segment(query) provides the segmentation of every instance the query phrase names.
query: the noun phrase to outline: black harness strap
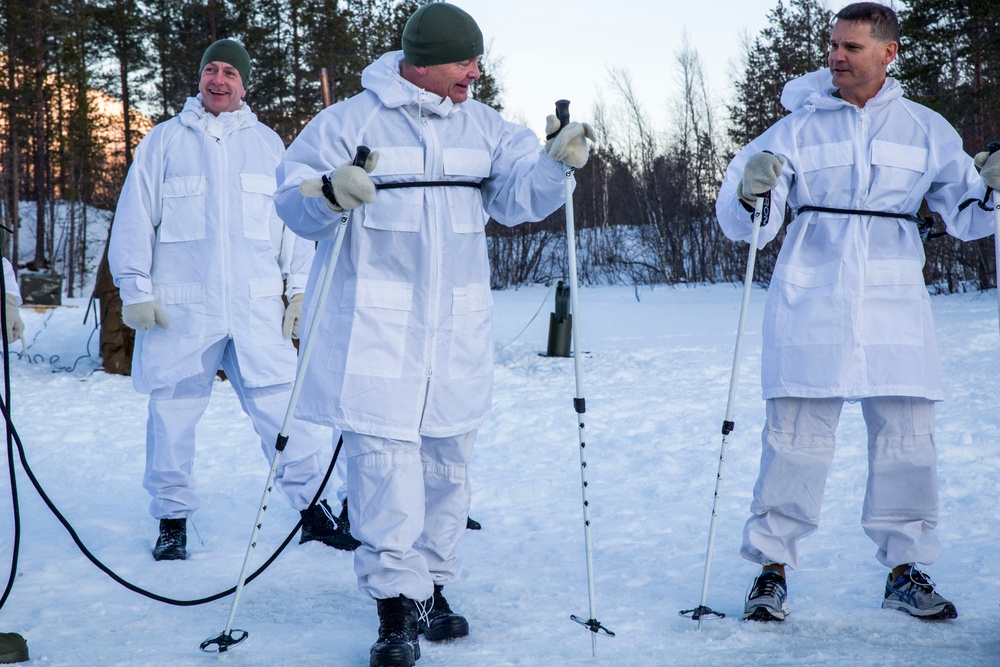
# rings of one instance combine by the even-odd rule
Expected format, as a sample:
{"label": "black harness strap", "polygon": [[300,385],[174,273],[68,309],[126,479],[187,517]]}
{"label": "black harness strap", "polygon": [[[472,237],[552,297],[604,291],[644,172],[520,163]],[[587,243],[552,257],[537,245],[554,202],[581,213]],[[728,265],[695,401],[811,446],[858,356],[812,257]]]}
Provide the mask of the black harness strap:
{"label": "black harness strap", "polygon": [[962,202],[958,207],[959,212],[963,210],[973,203],[977,204],[982,210],[989,211],[993,211],[994,209],[990,202],[991,196],[993,192],[993,188],[987,186],[986,193],[984,197],[981,201],[974,198],[968,199]]}
{"label": "black harness strap", "polygon": [[858,209],[848,209],[807,205],[799,208],[796,212],[796,216],[808,211],[827,213],[870,216],[906,220],[917,225],[920,237],[925,242],[938,237],[947,235],[942,232],[933,232],[933,220],[914,214],[874,211]]}
{"label": "black harness strap", "polygon": [[478,189],[482,188],[481,182],[453,181],[413,181],[409,182],[379,183],[375,185],[377,190],[406,188],[417,187],[435,187],[442,186],[465,187],[470,187]]}
{"label": "black harness strap", "polygon": [[865,215],[877,217],[883,217],[907,220],[919,224],[925,222],[925,219],[916,214],[911,214],[891,212],[885,212],[854,209],[846,209],[829,207],[806,205],[798,209],[796,215],[800,215],[801,213],[811,211],[827,213],[834,213],[854,215]]}

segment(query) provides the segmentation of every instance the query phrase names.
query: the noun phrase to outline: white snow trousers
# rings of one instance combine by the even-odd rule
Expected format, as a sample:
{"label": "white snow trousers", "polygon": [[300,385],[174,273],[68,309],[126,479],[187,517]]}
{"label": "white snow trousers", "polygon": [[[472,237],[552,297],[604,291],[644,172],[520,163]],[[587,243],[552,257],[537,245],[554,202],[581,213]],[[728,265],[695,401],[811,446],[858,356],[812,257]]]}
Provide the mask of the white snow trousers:
{"label": "white snow trousers", "polygon": [[[938,518],[938,499],[933,401],[921,398],[886,396],[860,399],[868,433],[868,478],[862,514],[862,527],[878,548],[875,558],[889,568],[906,563],[931,564],[940,557],[940,544],[934,531]],[[817,530],[826,479],[834,454],[836,433],[844,398],[768,398],[759,476],[755,486],[750,518],[745,525],[741,553],[745,559],[759,563],[780,563],[796,569],[799,563],[798,540]]]}
{"label": "white snow trousers", "polygon": [[[207,408],[217,370],[222,367],[239,399],[243,410],[251,419],[269,466],[273,460],[275,441],[283,422],[292,388],[291,383],[255,388],[244,385],[232,340],[225,338],[209,346],[202,358],[204,373],[183,380],[174,386],[153,390],[148,405],[146,464],[143,486],[151,494],[150,513],[155,518],[184,518],[198,509],[201,503],[196,493],[196,481],[193,473],[195,450],[195,427]],[[297,421],[293,421],[288,441],[276,474],[276,486],[297,511],[306,508],[318,489],[325,472],[320,463],[319,451],[324,442],[314,437]]]}
{"label": "white snow trousers", "polygon": [[422,601],[432,596],[434,584],[444,585],[454,581],[460,573],[460,560],[457,554],[458,543],[465,531],[471,500],[467,469],[478,430],[443,438],[422,437],[419,442],[402,441],[344,431],[344,449],[347,455],[347,482],[349,515],[352,535],[362,543],[353,555],[359,590],[376,599],[392,598],[401,594],[413,600]]}

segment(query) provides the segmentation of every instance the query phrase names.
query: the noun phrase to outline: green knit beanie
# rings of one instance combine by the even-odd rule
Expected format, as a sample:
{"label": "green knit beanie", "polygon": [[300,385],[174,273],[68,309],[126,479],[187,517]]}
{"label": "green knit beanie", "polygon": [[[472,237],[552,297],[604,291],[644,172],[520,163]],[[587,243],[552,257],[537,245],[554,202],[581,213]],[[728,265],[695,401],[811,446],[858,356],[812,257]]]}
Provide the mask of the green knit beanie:
{"label": "green knit beanie", "polygon": [[248,87],[251,67],[249,54],[242,45],[232,39],[220,39],[208,47],[203,56],[199,72],[204,71],[205,66],[211,62],[222,62],[235,67],[240,74],[244,88]]}
{"label": "green knit beanie", "polygon": [[475,21],[468,13],[453,5],[442,2],[434,2],[421,7],[412,14],[405,25],[402,35],[403,54],[407,62],[415,66],[427,66],[459,62],[471,59],[484,54],[483,35]]}

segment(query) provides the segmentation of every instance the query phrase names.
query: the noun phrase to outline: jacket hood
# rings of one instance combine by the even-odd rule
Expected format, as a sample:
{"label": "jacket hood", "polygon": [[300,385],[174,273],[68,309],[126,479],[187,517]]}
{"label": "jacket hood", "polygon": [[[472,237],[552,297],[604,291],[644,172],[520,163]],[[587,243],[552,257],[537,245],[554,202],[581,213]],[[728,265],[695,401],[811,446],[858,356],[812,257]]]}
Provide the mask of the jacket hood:
{"label": "jacket hood", "polygon": [[[810,111],[839,108],[850,103],[835,95],[836,89],[832,83],[832,74],[829,68],[823,69],[806,74],[790,81],[784,86],[780,101],[785,108],[792,112],[803,109]],[[879,93],[867,103],[866,107],[881,105],[902,96],[902,90],[895,78],[887,77]]]}
{"label": "jacket hood", "polygon": [[386,53],[362,71],[362,86],[376,95],[385,107],[394,108],[416,105],[421,113],[429,112],[442,116],[447,116],[459,107],[449,99],[422,89],[403,78],[400,73],[400,65],[403,59],[403,52],[401,50]]}
{"label": "jacket hood", "polygon": [[179,115],[182,124],[217,139],[225,138],[237,130],[256,124],[257,119],[246,103],[241,101],[241,105],[238,110],[231,112],[225,112],[216,116],[206,111],[202,103],[202,96],[199,92],[197,96],[188,98],[183,109]]}

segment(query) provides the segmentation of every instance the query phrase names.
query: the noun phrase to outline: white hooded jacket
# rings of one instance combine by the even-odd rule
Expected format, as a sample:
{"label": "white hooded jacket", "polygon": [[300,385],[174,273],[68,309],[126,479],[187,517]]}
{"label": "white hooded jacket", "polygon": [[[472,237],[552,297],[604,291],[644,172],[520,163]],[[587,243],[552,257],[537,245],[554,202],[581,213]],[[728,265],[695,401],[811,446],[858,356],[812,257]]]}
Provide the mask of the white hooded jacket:
{"label": "white hooded jacket", "polygon": [[[866,215],[804,212],[789,222],[769,288],[764,315],[762,362],[763,397],[858,397],[892,395],[942,399],[941,371],[929,299],[921,270],[926,258],[916,225],[911,221]],[[955,130],[939,114],[904,98],[898,82],[888,77],[880,92],[861,109],[834,95],[830,70],[824,69],[788,82],[782,94],[782,104],[792,112],[743,149],[728,167],[716,206],[721,229],[733,240],[750,241],[753,216],[740,203],[737,192],[747,158],[766,149],[786,160],[773,196],[770,219],[760,231],[759,247],[775,238],[783,221],[786,202],[793,212],[804,206],[914,214],[924,201],[945,219],[948,233],[965,241],[993,234],[993,214],[973,205],[958,211],[961,201],[984,197],[985,189]]]}
{"label": "white hooded jacket", "polygon": [[252,388],[292,382],[295,374],[296,354],[291,342],[282,338],[283,288],[288,296],[303,292],[314,252],[313,244],[292,234],[276,214],[272,200],[276,184],[274,173],[285,149],[278,135],[262,124],[244,103],[239,110],[214,116],[204,110],[199,97],[189,99],[180,115],[153,128],[138,146],[118,202],[109,249],[109,264],[124,305],[155,300],[169,320],[169,327],[137,332],[132,368],[133,384],[144,394],[202,372],[201,354],[210,344],[228,336],[233,339],[244,381]]}
{"label": "white hooded jacket", "polygon": [[490,275],[484,226],[489,216],[506,225],[542,219],[565,202],[563,167],[543,154],[538,138],[528,129],[505,121],[494,110],[471,99],[459,105],[416,87],[398,74],[403,52],[389,52],[365,69],[361,80],[365,91],[318,113],[291,145],[278,171],[277,211],[297,234],[321,241],[309,283],[302,330],[307,332],[315,307],[316,285],[341,215],[330,210],[322,198],[304,198],[298,190],[299,181],[324,175],[352,159],[358,145],[366,145],[381,156],[371,179],[376,183],[443,180],[480,183],[481,189],[462,186],[436,186],[378,190],[375,202],[353,210],[296,414],[303,419],[364,434],[414,441],[421,435],[443,437],[472,431],[482,423],[490,408],[493,376]]}

